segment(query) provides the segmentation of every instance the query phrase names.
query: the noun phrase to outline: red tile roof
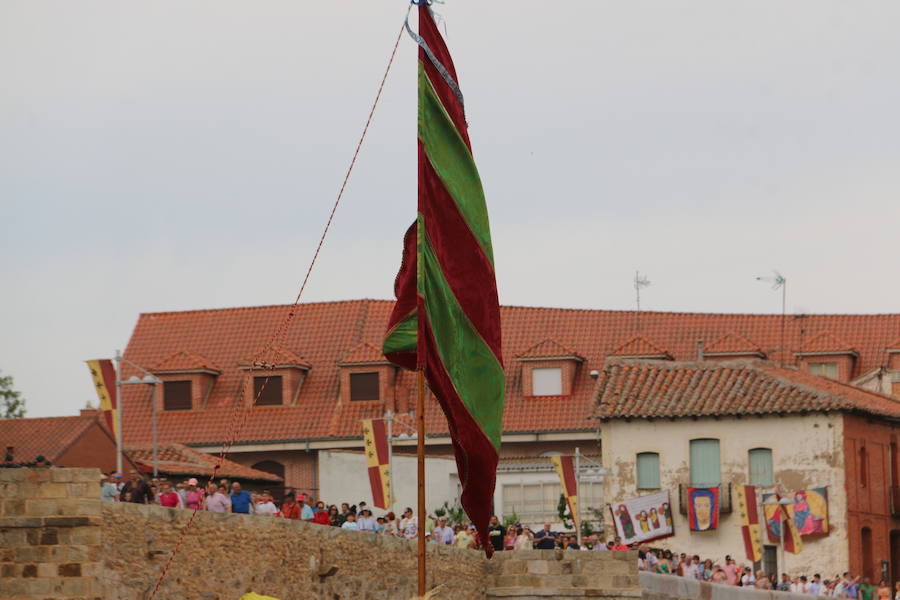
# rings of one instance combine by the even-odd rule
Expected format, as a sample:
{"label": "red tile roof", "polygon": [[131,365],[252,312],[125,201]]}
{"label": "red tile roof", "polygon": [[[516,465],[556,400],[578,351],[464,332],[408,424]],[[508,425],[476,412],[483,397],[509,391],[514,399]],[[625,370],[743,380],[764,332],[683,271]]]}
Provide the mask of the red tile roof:
{"label": "red tile roof", "polygon": [[859,412],[895,418],[900,417],[900,400],[791,368],[785,368],[761,361],[703,362],[681,362],[609,359],[598,381],[594,396],[597,416],[604,419],[651,417],[693,417],[804,413],[814,411],[840,411]]}
{"label": "red tile roof", "polygon": [[343,365],[358,364],[386,363],[387,361],[380,348],[374,344],[369,342],[363,342],[356,345],[340,358],[338,363]]}
{"label": "red tile roof", "polygon": [[704,347],[704,355],[711,356],[757,356],[762,358],[763,354],[758,344],[753,343],[745,337],[733,332],[728,332]]}
{"label": "red tile roof", "polygon": [[[217,458],[181,444],[175,443],[158,445],[158,472],[165,475],[198,475],[207,476],[212,475]],[[221,466],[216,475],[223,477],[247,480],[281,482],[282,478],[276,475],[241,465],[228,459],[223,459]],[[125,454],[145,471],[152,472],[153,464],[153,453],[152,446],[126,448]]]}
{"label": "red tile roof", "polygon": [[311,363],[293,352],[277,345],[273,345],[268,348],[264,348],[240,361],[240,366],[255,366],[298,367],[304,369],[309,369],[312,367]]}
{"label": "red tile roof", "polygon": [[516,358],[520,360],[538,360],[552,358],[566,358],[581,361],[584,359],[574,351],[568,348],[552,338],[547,338],[516,355]]}
{"label": "red tile roof", "polygon": [[[219,443],[228,436],[235,412],[234,406],[245,372],[239,368],[240,361],[263,347],[291,309],[296,311],[281,346],[306,359],[313,367],[304,380],[296,406],[256,408],[243,413],[237,442],[318,439],[332,437],[361,437],[361,418],[381,417],[387,407],[376,402],[342,403],[339,399],[339,359],[364,342],[378,346],[393,303],[389,301],[357,300],[285,306],[272,306],[142,314],[138,321],[124,356],[141,366],[152,365],[185,347],[214,361],[224,370],[214,384],[206,407],[200,410],[159,414],[160,441],[205,444]],[[592,369],[601,369],[605,359],[636,335],[634,311],[581,310],[506,306],[501,309],[504,357],[507,373],[507,397],[503,430],[510,433],[540,431],[591,431],[595,425],[586,418],[592,411]],[[826,330],[850,343],[860,355],[854,364],[854,377],[885,364],[888,344],[900,338],[900,315],[815,315],[787,316],[785,331],[786,352],[781,353],[781,315],[641,312],[641,333],[657,353],[662,347],[677,360],[695,360],[698,340],[714,340],[732,331],[754,340],[771,360],[794,365],[805,341]],[[586,359],[577,369],[572,394],[564,398],[525,397],[522,392],[522,363],[515,361],[515,354],[549,337]],[[124,391],[123,427],[126,443],[147,444],[150,440],[150,409],[144,393],[132,386]],[[431,434],[446,434],[448,428],[435,401],[429,400],[426,412],[426,427]],[[397,398],[414,399],[415,381],[411,373],[400,371],[394,383]],[[140,374],[126,366],[123,375]]]}
{"label": "red tile roof", "polygon": [[625,357],[648,358],[662,358],[666,359],[671,358],[670,353],[642,335],[638,334],[632,337],[615,349],[609,356]]}
{"label": "red tile roof", "polygon": [[15,462],[31,462],[40,454],[53,463],[91,427],[99,423],[97,416],[73,416],[67,417],[0,419],[0,460],[5,452],[7,446],[13,446]]}
{"label": "red tile roof", "polygon": [[151,367],[147,367],[149,371],[160,373],[167,372],[211,371],[217,373],[221,373],[221,369],[217,366],[200,355],[184,350],[179,350],[168,356]]}
{"label": "red tile roof", "polygon": [[856,354],[856,351],[846,342],[838,338],[829,331],[823,331],[802,345],[801,349],[797,354],[802,356],[808,354],[832,354],[837,353]]}

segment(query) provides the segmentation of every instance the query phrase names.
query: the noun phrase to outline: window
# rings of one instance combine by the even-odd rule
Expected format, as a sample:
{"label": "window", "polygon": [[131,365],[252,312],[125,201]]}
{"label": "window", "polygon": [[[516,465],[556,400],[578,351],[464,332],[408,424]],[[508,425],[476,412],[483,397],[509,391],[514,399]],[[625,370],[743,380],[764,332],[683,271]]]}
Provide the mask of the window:
{"label": "window", "polygon": [[660,489],[660,477],[659,454],[654,452],[638,453],[636,462],[637,468],[637,489],[642,490]]}
{"label": "window", "polygon": [[275,475],[284,479],[285,475],[285,468],[283,464],[276,461],[267,460],[253,464],[251,468]]}
{"label": "window", "polygon": [[379,390],[379,374],[376,372],[365,372],[363,373],[352,373],[349,375],[350,379],[350,401],[376,401],[380,399]]}
{"label": "window", "polygon": [[834,379],[838,379],[838,362],[815,362],[808,365],[810,373]]}
{"label": "window", "polygon": [[778,576],[778,571],[777,557],[778,553],[778,546],[772,545],[765,545],[763,548],[762,570],[769,576]]}
{"label": "window", "polygon": [[165,381],[163,385],[164,400],[163,404],[166,411],[183,410],[190,410],[192,407],[192,383],[189,381]]}
{"label": "window", "polygon": [[[558,512],[558,507],[561,490],[559,483],[539,483],[535,484],[503,484],[503,501],[502,516],[507,517],[515,513],[522,523],[532,523],[555,522],[559,521]],[[595,520],[590,508],[602,508],[602,482],[584,482],[579,483],[579,509],[584,520]]]}
{"label": "window", "polygon": [[257,406],[281,405],[283,403],[282,388],[282,376],[258,376],[254,378],[253,397]]}
{"label": "window", "polygon": [[715,487],[721,485],[720,456],[720,444],[718,439],[704,438],[690,440],[690,474],[692,487]]}
{"label": "window", "polygon": [[868,459],[866,447],[862,446],[859,450],[859,479],[861,487],[866,487],[868,483]]}
{"label": "window", "polygon": [[750,485],[761,486],[770,486],[774,485],[773,467],[772,450],[768,448],[757,448],[749,450],[749,481]]}
{"label": "window", "polygon": [[562,395],[562,371],[561,367],[551,367],[549,368],[536,368],[532,369],[532,396],[549,396]]}

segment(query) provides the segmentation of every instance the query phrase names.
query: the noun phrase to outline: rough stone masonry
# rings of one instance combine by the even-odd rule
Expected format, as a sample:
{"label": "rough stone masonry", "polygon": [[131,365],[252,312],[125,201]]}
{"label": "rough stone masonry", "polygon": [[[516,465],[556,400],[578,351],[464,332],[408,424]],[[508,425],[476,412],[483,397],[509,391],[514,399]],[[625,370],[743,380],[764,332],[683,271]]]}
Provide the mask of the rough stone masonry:
{"label": "rough stone masonry", "polygon": [[[127,600],[147,600],[192,511],[144,505],[99,501],[100,473],[94,469],[49,469],[0,469],[0,600],[20,600],[37,598]],[[416,545],[408,540],[276,518],[198,512],[157,595],[157,600],[236,600],[248,590],[286,600],[407,600],[416,594]],[[476,551],[428,545],[428,587],[445,584],[439,598],[449,600],[483,600],[500,567]],[[627,574],[615,553],[595,552],[586,557],[611,566],[621,587],[638,588],[635,560],[627,561]],[[529,567],[528,586],[540,586],[542,572],[554,573],[555,564],[543,570],[535,563]],[[604,593],[606,597],[635,597],[623,591]],[[563,553],[548,553],[547,561],[561,561]]]}

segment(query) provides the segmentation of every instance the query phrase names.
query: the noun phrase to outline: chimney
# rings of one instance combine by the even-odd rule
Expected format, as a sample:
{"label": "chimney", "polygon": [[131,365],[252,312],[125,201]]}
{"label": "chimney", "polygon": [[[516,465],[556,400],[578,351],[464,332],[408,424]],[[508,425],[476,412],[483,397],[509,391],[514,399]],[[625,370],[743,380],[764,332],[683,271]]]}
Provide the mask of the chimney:
{"label": "chimney", "polygon": [[697,343],[697,360],[699,361],[703,361],[704,359],[703,346],[703,340],[698,338]]}

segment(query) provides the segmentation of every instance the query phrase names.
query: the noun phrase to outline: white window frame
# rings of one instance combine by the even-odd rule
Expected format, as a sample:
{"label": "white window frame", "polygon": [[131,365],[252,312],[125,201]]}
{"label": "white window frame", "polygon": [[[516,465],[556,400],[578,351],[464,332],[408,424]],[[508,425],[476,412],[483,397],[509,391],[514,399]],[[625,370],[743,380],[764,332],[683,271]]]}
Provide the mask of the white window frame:
{"label": "white window frame", "polygon": [[563,394],[562,375],[562,367],[534,367],[531,372],[532,396],[559,396]]}

